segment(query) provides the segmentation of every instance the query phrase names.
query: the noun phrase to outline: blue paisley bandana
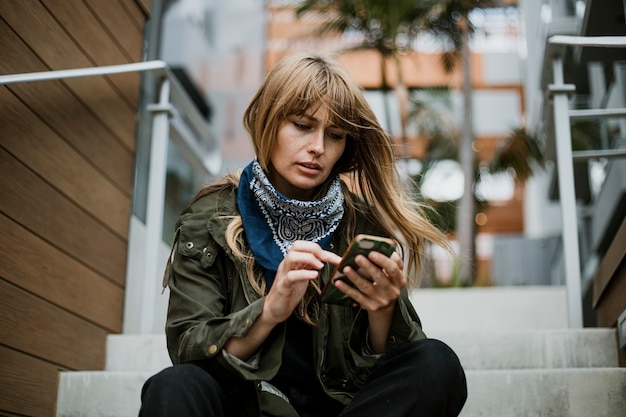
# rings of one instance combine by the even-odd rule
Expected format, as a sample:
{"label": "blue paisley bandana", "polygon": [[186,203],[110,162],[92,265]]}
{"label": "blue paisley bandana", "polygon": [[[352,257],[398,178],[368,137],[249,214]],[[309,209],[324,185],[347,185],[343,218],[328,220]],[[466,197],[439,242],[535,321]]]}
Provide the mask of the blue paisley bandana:
{"label": "blue paisley bandana", "polygon": [[339,178],[334,178],[326,196],[321,199],[312,201],[302,201],[288,198],[277,191],[270,182],[256,159],[242,171],[237,194],[237,201],[247,239],[257,263],[263,268],[268,287],[272,284],[279,264],[296,240],[305,240],[318,243],[323,249],[328,249],[332,235],[339,225],[344,213],[344,199]]}

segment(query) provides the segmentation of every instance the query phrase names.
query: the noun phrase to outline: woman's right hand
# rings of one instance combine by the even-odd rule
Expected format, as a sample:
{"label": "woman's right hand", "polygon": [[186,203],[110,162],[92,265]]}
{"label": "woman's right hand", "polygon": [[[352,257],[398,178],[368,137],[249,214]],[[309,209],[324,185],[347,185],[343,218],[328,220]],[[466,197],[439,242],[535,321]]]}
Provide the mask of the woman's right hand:
{"label": "woman's right hand", "polygon": [[340,255],[324,250],[316,243],[305,241],[295,241],[287,254],[279,265],[275,279],[265,301],[262,314],[265,320],[269,320],[276,324],[286,320],[292,313],[299,303],[305,293],[310,281],[316,279],[325,262],[337,265],[341,259]]}
{"label": "woman's right hand", "polygon": [[316,279],[325,262],[337,265],[342,258],[331,252],[323,250],[318,244],[305,241],[295,241],[290,250],[279,265],[272,287],[266,296],[261,313],[244,337],[232,337],[226,342],[225,349],[228,353],[245,361],[263,344],[274,327],[288,318],[300,302],[306,291],[309,281]]}

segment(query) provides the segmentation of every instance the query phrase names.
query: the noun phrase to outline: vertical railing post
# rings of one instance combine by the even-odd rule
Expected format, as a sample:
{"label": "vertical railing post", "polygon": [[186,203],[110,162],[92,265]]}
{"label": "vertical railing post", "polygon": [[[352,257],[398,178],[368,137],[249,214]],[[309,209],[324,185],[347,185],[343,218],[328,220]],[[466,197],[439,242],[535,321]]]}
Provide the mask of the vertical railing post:
{"label": "vertical railing post", "polygon": [[554,55],[553,60],[553,70],[554,84],[549,87],[552,91],[558,179],[563,231],[562,231],[568,310],[568,322],[570,328],[583,328],[580,260],[578,234],[578,229],[574,177],[568,97],[568,93],[573,91],[564,84],[562,55]]}
{"label": "vertical railing post", "polygon": [[147,109],[153,113],[151,146],[150,151],[150,158],[146,213],[146,222],[145,249],[141,274],[142,286],[142,292],[139,328],[135,330],[139,333],[151,333],[154,327],[155,313],[155,304],[160,286],[155,279],[164,268],[164,263],[159,262],[159,250],[162,239],[162,228],[165,194],[170,116],[171,112],[170,93],[170,81],[164,77],[160,87],[158,104],[150,105]]}

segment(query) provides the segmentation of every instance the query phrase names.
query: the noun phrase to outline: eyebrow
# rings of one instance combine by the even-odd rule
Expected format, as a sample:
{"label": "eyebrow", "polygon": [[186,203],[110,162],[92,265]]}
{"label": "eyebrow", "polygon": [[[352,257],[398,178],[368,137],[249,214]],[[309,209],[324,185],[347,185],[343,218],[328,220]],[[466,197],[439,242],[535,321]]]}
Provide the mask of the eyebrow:
{"label": "eyebrow", "polygon": [[[308,113],[304,113],[299,115],[296,114],[297,116],[306,118],[307,119],[315,122],[320,123],[320,120],[313,115],[312,115]],[[331,121],[331,124],[327,126],[330,128],[344,129],[342,127],[338,125],[333,121]]]}

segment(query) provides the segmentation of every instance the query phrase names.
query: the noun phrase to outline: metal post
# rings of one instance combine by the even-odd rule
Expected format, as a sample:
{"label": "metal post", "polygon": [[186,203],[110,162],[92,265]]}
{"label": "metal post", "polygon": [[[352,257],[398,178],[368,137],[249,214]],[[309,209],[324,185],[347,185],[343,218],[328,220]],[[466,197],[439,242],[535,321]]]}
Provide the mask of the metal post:
{"label": "metal post", "polygon": [[160,89],[158,104],[149,106],[149,110],[153,112],[153,118],[152,137],[150,153],[150,174],[148,182],[146,217],[145,249],[141,274],[142,286],[142,297],[134,302],[140,301],[140,316],[139,328],[134,330],[138,333],[152,333],[154,326],[156,299],[160,290],[159,281],[155,279],[164,268],[164,263],[158,263],[160,249],[162,238],[162,222],[164,209],[169,129],[169,118],[171,113],[170,94],[170,83],[169,79],[163,79]]}
{"label": "metal post", "polygon": [[554,83],[551,87],[553,94],[554,120],[558,177],[563,230],[562,232],[568,308],[568,322],[570,328],[583,328],[581,286],[581,277],[575,191],[569,112],[568,97],[568,89],[563,80],[563,66],[561,54],[553,58],[553,71]]}

